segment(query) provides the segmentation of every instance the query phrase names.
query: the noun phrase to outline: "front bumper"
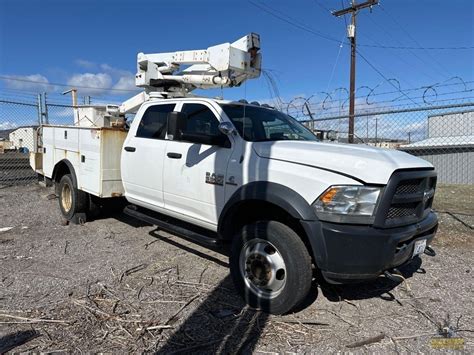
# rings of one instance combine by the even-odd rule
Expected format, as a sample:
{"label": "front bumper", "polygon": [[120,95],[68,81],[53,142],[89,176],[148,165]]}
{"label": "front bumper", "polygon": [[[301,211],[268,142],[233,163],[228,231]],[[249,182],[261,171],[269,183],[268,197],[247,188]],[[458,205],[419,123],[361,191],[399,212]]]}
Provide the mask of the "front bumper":
{"label": "front bumper", "polygon": [[418,223],[402,227],[386,229],[375,228],[371,226],[347,225],[316,221],[303,221],[303,226],[311,242],[316,263],[326,280],[332,284],[361,282],[377,278],[383,272],[411,261],[416,240],[426,239],[429,246],[435,235],[438,224],[437,216],[434,212],[430,212],[427,217]]}

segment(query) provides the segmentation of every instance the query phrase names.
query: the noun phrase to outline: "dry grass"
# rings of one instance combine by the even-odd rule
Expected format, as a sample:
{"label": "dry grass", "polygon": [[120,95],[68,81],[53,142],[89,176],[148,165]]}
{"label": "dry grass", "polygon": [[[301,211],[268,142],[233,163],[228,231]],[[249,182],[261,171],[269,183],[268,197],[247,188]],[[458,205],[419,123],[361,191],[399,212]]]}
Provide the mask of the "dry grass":
{"label": "dry grass", "polygon": [[[228,274],[226,250],[209,250],[119,215],[80,225],[62,225],[56,201],[46,198],[52,191],[31,185],[0,189],[0,227],[14,227],[0,234],[0,354],[13,346],[15,351],[70,352],[139,352],[146,351],[162,353],[311,352],[323,353],[341,351],[386,352],[431,352],[430,339],[440,332],[440,328],[459,330],[457,334],[465,340],[465,352],[473,352],[474,307],[472,267],[474,259],[473,231],[447,214],[442,214],[437,243],[438,257],[418,259],[402,270],[408,281],[398,285],[382,277],[374,283],[361,285],[333,286],[323,283],[315,284],[311,295],[298,312],[281,317],[269,316],[247,308],[236,294]],[[437,208],[454,206],[437,202]]]}

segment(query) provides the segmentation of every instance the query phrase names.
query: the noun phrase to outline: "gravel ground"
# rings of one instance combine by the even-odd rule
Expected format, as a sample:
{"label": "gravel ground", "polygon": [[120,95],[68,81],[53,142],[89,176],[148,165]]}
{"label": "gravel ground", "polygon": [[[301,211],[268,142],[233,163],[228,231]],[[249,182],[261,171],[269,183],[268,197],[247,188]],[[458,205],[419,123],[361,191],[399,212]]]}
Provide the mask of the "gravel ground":
{"label": "gravel ground", "polygon": [[[440,337],[440,328],[463,340],[465,353],[474,353],[474,280],[472,276],[474,244],[472,190],[465,192],[461,211],[455,211],[456,203],[444,205],[441,200],[435,203],[440,212],[440,228],[434,246],[438,254],[435,258],[424,256],[403,269],[406,282],[398,284],[382,277],[374,283],[348,286],[333,286],[316,282],[311,295],[298,312],[283,316],[270,316],[248,309],[236,295],[229,276],[227,250],[210,250],[117,214],[80,225],[66,225],[61,220],[56,199],[51,197],[52,190],[33,185],[0,189],[0,351],[82,352],[148,351],[161,353],[332,352],[343,351],[366,352],[433,352],[432,340]],[[449,187],[442,196],[457,196],[455,187]]]}

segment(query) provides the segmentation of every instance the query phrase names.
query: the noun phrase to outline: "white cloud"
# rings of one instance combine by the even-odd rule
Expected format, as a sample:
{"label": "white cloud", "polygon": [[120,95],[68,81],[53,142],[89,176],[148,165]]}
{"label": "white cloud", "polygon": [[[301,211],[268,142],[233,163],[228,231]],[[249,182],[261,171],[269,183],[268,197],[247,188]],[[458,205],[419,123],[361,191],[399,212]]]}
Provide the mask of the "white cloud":
{"label": "white cloud", "polygon": [[94,69],[97,67],[96,63],[83,59],[77,59],[76,61],[75,59],[75,64],[80,67],[87,69]]}
{"label": "white cloud", "polygon": [[112,79],[110,75],[106,73],[85,73],[81,74],[75,74],[69,79],[67,83],[72,87],[78,87],[78,91],[83,95],[100,95],[105,94],[107,90],[111,88],[112,84]]}
{"label": "white cloud", "polygon": [[12,89],[19,90],[40,92],[41,91],[54,91],[54,86],[49,83],[48,79],[44,76],[40,74],[33,74],[31,75],[22,76],[20,75],[8,75],[6,76],[12,80],[6,80],[6,87]]}
{"label": "white cloud", "polygon": [[[114,90],[129,90],[133,91],[137,90],[133,73],[129,71],[117,68],[105,63],[101,64],[100,65],[90,61],[82,59],[78,59],[74,62],[79,66],[89,69],[91,72],[74,74],[68,81],[68,85],[79,87],[78,88],[79,95],[93,95],[95,96],[111,94],[118,94],[118,92],[114,92]],[[95,72],[98,68],[101,72],[95,73]]]}
{"label": "white cloud", "polygon": [[4,130],[13,129],[17,127],[18,126],[17,124],[12,122],[7,121],[5,122],[1,122],[0,125],[0,130]]}
{"label": "white cloud", "polygon": [[110,74],[112,76],[116,77],[129,76],[134,74],[129,71],[113,67],[105,63],[100,65],[101,70],[106,73]]}
{"label": "white cloud", "polygon": [[138,89],[135,84],[135,77],[131,74],[129,75],[120,77],[119,79],[113,87],[113,89],[118,90],[138,90]]}

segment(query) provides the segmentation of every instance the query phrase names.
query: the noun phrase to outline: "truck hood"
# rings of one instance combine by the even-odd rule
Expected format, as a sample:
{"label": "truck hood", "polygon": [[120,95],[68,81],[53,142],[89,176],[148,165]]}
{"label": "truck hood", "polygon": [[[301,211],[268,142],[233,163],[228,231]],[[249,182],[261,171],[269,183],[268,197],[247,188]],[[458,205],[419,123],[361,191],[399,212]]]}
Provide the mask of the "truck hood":
{"label": "truck hood", "polygon": [[264,158],[281,160],[294,163],[307,165],[345,175],[361,180],[366,183],[377,184],[386,184],[394,171],[398,169],[417,168],[432,168],[433,166],[428,162],[407,153],[395,150],[371,147],[366,145],[325,143],[301,141],[273,141],[269,142],[257,142],[253,143],[253,147],[257,155]]}

